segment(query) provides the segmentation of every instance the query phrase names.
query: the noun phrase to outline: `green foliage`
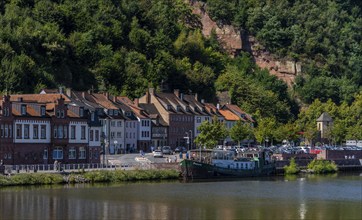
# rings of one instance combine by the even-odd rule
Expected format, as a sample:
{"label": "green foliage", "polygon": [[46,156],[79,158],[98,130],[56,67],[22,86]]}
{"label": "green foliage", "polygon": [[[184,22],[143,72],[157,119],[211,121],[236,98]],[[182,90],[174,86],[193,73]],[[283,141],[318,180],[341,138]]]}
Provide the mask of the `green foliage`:
{"label": "green foliage", "polygon": [[295,161],[295,158],[291,158],[290,161],[289,166],[284,166],[284,170],[286,174],[297,174],[301,171],[300,170],[298,166]]}
{"label": "green foliage", "polygon": [[338,171],[338,169],[336,165],[333,161],[324,160],[320,160],[314,159],[314,160],[310,162],[307,166],[309,170],[311,170],[315,173],[319,174],[324,173],[333,173]]}
{"label": "green foliage", "polygon": [[231,139],[239,143],[240,146],[240,142],[246,139],[252,139],[253,131],[253,130],[252,126],[248,123],[247,123],[240,120],[238,121],[237,121],[235,125],[229,131]]}
{"label": "green foliage", "polygon": [[215,116],[212,121],[213,122],[206,121],[202,122],[198,129],[201,133],[196,137],[195,142],[198,145],[203,146],[209,149],[213,148],[217,145],[219,141],[224,140],[227,136],[228,132],[223,122],[219,121]]}
{"label": "green foliage", "polygon": [[44,185],[55,184],[59,184],[64,182],[62,175],[58,174],[48,174],[38,173],[34,173],[32,174],[19,174],[9,177],[0,175],[0,186],[4,186],[25,185]]}
{"label": "green foliage", "polygon": [[300,77],[296,84],[296,91],[303,101],[310,103],[317,99],[324,101],[331,99],[337,103],[345,101],[352,101],[353,94],[361,90],[362,80],[361,74],[362,66],[362,39],[360,35],[362,29],[361,4],[351,0],[344,1],[336,0],[307,0],[303,1],[275,0],[231,0],[227,1],[217,0],[204,0],[207,4],[205,8],[212,18],[223,24],[232,24],[254,35],[264,47],[278,57],[302,62],[305,75]]}

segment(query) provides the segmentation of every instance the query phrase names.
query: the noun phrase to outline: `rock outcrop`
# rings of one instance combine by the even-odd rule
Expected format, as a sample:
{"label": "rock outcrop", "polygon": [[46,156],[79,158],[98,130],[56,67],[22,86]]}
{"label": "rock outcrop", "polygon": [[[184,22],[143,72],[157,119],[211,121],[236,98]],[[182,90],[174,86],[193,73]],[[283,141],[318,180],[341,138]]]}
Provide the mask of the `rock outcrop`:
{"label": "rock outcrop", "polygon": [[289,60],[281,60],[274,57],[252,36],[242,31],[240,31],[230,25],[218,25],[217,22],[213,21],[206,12],[206,7],[205,3],[190,0],[189,2],[193,9],[193,13],[199,15],[202,25],[202,32],[204,36],[209,37],[214,29],[218,40],[226,52],[227,52],[233,57],[239,54],[241,50],[249,52],[252,56],[254,61],[260,68],[264,68],[268,70],[270,74],[274,75],[285,82],[290,88],[293,84],[296,76],[302,72],[302,67],[301,63]]}

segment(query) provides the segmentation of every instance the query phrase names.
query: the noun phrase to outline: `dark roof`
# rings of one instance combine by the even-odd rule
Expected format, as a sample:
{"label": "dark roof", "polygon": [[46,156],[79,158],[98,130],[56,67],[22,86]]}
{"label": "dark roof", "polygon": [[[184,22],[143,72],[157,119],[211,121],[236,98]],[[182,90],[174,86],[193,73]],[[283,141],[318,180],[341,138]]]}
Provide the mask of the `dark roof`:
{"label": "dark roof", "polygon": [[167,124],[165,120],[163,119],[161,114],[157,109],[154,104],[141,104],[140,102],[139,106],[147,112],[151,119],[154,119],[158,117],[159,123],[164,126],[167,126]]}
{"label": "dark roof", "polygon": [[327,112],[323,112],[317,120],[317,122],[332,122],[333,120]]}

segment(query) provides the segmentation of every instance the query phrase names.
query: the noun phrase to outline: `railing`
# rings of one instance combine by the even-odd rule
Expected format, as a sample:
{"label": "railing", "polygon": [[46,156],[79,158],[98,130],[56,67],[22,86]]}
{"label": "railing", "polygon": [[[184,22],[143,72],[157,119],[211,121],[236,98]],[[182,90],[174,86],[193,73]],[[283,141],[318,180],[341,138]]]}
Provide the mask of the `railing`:
{"label": "railing", "polygon": [[104,170],[127,169],[141,168],[143,167],[138,164],[111,164],[105,165],[107,164],[93,163],[87,163],[83,164],[60,164],[56,165],[52,164],[45,164],[23,165],[5,165],[3,166],[4,170],[4,174],[28,173],[43,172],[53,173],[60,172],[68,172],[81,171]]}

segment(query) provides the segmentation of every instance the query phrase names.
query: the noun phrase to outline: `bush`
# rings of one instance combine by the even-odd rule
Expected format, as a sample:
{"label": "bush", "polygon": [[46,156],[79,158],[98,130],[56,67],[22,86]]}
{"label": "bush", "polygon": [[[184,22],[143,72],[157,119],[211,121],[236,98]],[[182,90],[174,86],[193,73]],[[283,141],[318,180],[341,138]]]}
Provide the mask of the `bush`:
{"label": "bush", "polygon": [[309,163],[307,167],[308,167],[308,169],[313,171],[315,173],[319,173],[317,174],[324,173],[333,173],[338,171],[337,165],[332,161],[324,160],[319,160],[315,159]]}
{"label": "bush", "polygon": [[295,174],[299,173],[300,170],[296,163],[294,158],[293,157],[290,161],[290,162],[289,166],[284,166],[284,170],[286,174]]}

